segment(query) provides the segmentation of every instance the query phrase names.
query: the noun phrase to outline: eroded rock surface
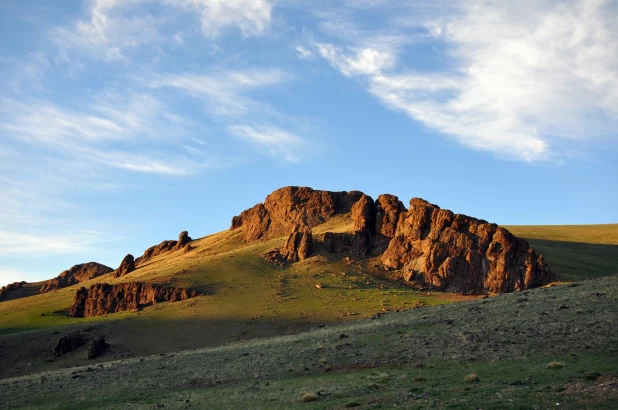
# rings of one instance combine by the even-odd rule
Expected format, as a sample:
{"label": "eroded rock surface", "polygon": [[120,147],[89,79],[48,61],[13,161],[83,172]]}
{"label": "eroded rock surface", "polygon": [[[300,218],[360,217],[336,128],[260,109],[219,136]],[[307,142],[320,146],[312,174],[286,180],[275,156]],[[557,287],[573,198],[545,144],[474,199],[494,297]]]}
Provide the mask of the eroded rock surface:
{"label": "eroded rock surface", "polygon": [[277,263],[291,263],[300,261],[305,259],[312,255],[314,248],[312,232],[310,228],[304,227],[296,227],[289,236],[285,244],[280,248],[276,248],[264,254],[265,259]]}
{"label": "eroded rock surface", "polygon": [[281,235],[290,234],[296,226],[300,228],[312,228],[324,222],[333,216],[350,212],[354,203],[358,201],[363,194],[357,191],[345,192],[335,192],[314,190],[306,187],[287,187],[276,190],[268,196],[263,204],[258,204],[232,219],[231,229],[242,228],[244,240],[248,242],[274,235]]}
{"label": "eroded rock surface", "polygon": [[186,247],[192,240],[187,231],[182,231],[179,235],[179,240],[167,240],[163,241],[159,244],[146,249],[143,255],[135,259],[135,264],[140,265],[158,255],[172,251],[182,249],[186,249]]}
{"label": "eroded rock surface", "polygon": [[135,270],[135,261],[133,255],[129,254],[127,254],[123,259],[120,265],[116,271],[115,276],[118,277],[123,276]]}
{"label": "eroded rock surface", "polygon": [[20,281],[22,282],[14,282],[5,286],[0,287],[0,301],[4,299],[7,295],[10,292],[22,288],[24,284],[28,283],[24,281]]}
{"label": "eroded rock surface", "polygon": [[105,336],[99,336],[89,342],[88,346],[87,359],[92,359],[101,356],[109,346],[104,337]]}
{"label": "eroded rock surface", "polygon": [[72,305],[69,310],[69,314],[74,317],[92,317],[116,312],[137,310],[155,304],[168,301],[174,302],[184,300],[198,296],[200,293],[194,290],[178,288],[166,287],[161,285],[136,282],[130,282],[113,285],[104,283],[94,284],[88,289],[82,287],[77,291]]}
{"label": "eroded rock surface", "polygon": [[81,283],[96,277],[112,272],[114,270],[107,266],[94,262],[75,265],[69,269],[64,271],[55,278],[49,280],[40,288],[39,293],[45,293],[54,290],[59,289]]}
{"label": "eroded rock surface", "polygon": [[517,238],[505,229],[478,219],[463,215],[456,214],[418,198],[413,198],[410,202],[410,207],[398,224],[396,236],[390,241],[388,248],[380,258],[386,269],[402,269],[404,280],[444,290],[474,293],[493,292],[507,292],[526,289],[551,282],[552,276],[542,256],[536,254],[529,246],[526,240]]}
{"label": "eroded rock surface", "polygon": [[505,229],[481,220],[442,209],[420,198],[412,198],[409,209],[394,195],[380,195],[376,201],[359,191],[343,192],[316,191],[310,188],[286,187],[271,193],[265,202],[243,212],[232,220],[232,229],[242,229],[245,242],[290,233],[285,245],[265,254],[266,258],[279,263],[294,262],[301,259],[302,229],[315,227],[338,214],[350,213],[353,226],[350,232],[326,232],[319,248],[334,254],[366,256],[371,255],[379,256],[384,270],[397,270],[403,279],[416,286],[464,293],[507,292],[535,287],[549,283],[554,278],[542,256],[536,254],[526,240],[517,238]]}
{"label": "eroded rock surface", "polygon": [[86,343],[87,339],[85,335],[80,332],[75,332],[67,334],[60,339],[55,347],[53,352],[55,356],[61,356],[68,353],[73,351],[82,346]]}

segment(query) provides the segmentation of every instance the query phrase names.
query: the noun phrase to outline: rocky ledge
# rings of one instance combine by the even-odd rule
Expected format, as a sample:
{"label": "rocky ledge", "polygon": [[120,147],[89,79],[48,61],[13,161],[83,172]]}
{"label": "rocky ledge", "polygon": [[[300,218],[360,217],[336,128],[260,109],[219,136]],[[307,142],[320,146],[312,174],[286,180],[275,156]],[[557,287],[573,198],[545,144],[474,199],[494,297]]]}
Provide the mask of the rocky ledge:
{"label": "rocky ledge", "polygon": [[168,301],[172,302],[185,300],[201,294],[194,290],[170,287],[154,284],[149,284],[138,282],[130,282],[113,285],[104,283],[94,284],[88,289],[82,287],[77,290],[73,303],[68,311],[72,317],[90,317],[125,311],[134,311],[155,304]]}

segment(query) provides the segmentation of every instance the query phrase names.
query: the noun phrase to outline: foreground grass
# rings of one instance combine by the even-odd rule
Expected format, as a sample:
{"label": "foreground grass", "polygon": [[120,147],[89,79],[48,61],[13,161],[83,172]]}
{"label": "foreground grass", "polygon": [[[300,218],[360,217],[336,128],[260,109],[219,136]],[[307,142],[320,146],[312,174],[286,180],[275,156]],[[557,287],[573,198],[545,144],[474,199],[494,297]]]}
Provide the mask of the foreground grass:
{"label": "foreground grass", "polygon": [[[539,408],[557,407],[573,409],[586,408],[612,408],[618,398],[618,332],[616,314],[618,310],[618,277],[614,276],[566,285],[498,296],[480,300],[390,313],[380,317],[321,328],[299,334],[255,340],[214,348],[123,360],[0,380],[0,402],[10,408],[88,408],[153,407],[180,408],[195,407],[218,408],[376,408],[395,405],[411,408]],[[478,376],[478,381],[467,384],[464,380],[471,372]],[[305,394],[316,395],[316,401],[302,402]],[[562,362],[565,366],[547,366],[552,362]]]}

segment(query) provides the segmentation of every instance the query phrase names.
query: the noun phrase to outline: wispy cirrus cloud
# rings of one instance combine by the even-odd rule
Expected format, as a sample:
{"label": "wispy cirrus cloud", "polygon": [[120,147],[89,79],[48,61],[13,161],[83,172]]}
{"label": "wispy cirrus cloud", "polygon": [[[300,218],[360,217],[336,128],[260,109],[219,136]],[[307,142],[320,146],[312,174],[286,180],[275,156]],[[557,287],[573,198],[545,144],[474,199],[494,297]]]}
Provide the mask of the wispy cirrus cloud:
{"label": "wispy cirrus cloud", "polygon": [[[604,1],[539,2],[513,3],[480,1],[458,3],[445,15],[436,18],[435,9],[430,9],[423,21],[415,14],[413,27],[401,16],[395,16],[391,21],[400,23],[399,30],[425,28],[427,37],[444,48],[450,68],[438,71],[404,68],[416,66],[414,58],[407,55],[404,47],[383,47],[360,35],[357,42],[349,41],[347,46],[324,43],[314,45],[318,53],[345,76],[362,78],[368,91],[387,107],[399,111],[471,148],[489,151],[504,157],[527,161],[541,160],[569,154],[569,145],[575,140],[586,140],[588,135],[597,135],[618,124],[618,29],[613,22],[618,14],[616,6]],[[411,6],[409,12],[420,11]]]}
{"label": "wispy cirrus cloud", "polygon": [[288,162],[295,163],[301,162],[306,154],[312,150],[312,146],[303,138],[299,136],[272,126],[238,125],[228,126],[229,133],[253,145],[259,150],[266,153],[271,157],[281,159]]}

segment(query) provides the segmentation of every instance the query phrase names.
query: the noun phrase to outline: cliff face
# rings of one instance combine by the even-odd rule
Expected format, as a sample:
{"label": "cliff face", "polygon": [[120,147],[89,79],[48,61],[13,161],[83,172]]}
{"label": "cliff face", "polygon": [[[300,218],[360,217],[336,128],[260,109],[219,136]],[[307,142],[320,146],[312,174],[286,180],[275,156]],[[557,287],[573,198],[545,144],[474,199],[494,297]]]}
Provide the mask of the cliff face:
{"label": "cliff face", "polygon": [[151,247],[146,250],[143,255],[135,259],[135,264],[139,265],[149,260],[158,255],[172,251],[183,249],[187,252],[189,248],[187,246],[192,240],[187,231],[184,231],[179,234],[178,240],[167,240],[163,241],[159,244]]}
{"label": "cliff face", "polygon": [[343,192],[320,191],[305,187],[287,187],[276,190],[268,196],[264,202],[246,210],[232,220],[231,229],[242,228],[245,242],[249,242],[270,236],[289,234],[296,228],[312,228],[324,222],[336,214],[342,214],[350,212],[354,203],[358,201],[363,194],[357,191]]}
{"label": "cliff face", "polygon": [[265,202],[245,211],[232,220],[232,229],[242,229],[245,242],[276,235],[290,234],[285,245],[267,254],[280,262],[293,262],[310,256],[315,246],[308,247],[300,258],[296,253],[302,238],[299,230],[315,227],[337,214],[350,213],[354,227],[351,233],[326,232],[320,247],[328,253],[378,256],[384,270],[398,270],[402,279],[418,287],[470,293],[507,292],[545,285],[552,280],[552,275],[542,256],[536,254],[524,239],[519,239],[505,229],[481,220],[442,209],[420,198],[413,198],[408,209],[393,195],[380,195],[377,200],[357,191],[345,192],[316,191],[310,188],[286,187],[276,191],[267,197]]}
{"label": "cliff face", "polygon": [[546,284],[552,280],[548,267],[543,258],[535,253],[526,240],[517,238],[505,229],[478,219],[458,214],[442,209],[419,198],[415,198],[410,201],[410,207],[398,224],[395,235],[390,241],[388,247],[380,259],[385,269],[403,269],[403,279],[422,285],[427,285],[440,289],[476,293],[484,291],[495,293],[521,290]]}
{"label": "cliff face", "polygon": [[94,262],[75,265],[69,269],[64,271],[57,277],[49,280],[40,288],[39,293],[45,293],[54,290],[78,284],[96,277],[112,272],[113,269],[104,265]]}
{"label": "cliff face", "polygon": [[195,290],[167,287],[160,285],[135,282],[128,282],[114,285],[104,283],[94,284],[88,289],[82,287],[77,291],[69,311],[70,315],[74,317],[90,317],[123,311],[128,311],[167,301],[171,302],[185,300],[200,295]]}

